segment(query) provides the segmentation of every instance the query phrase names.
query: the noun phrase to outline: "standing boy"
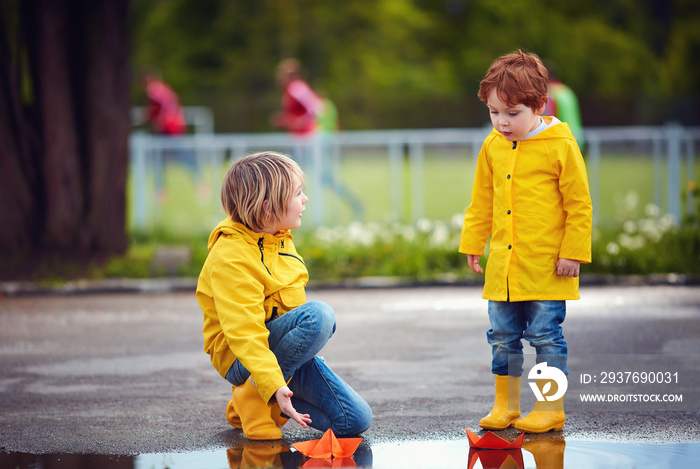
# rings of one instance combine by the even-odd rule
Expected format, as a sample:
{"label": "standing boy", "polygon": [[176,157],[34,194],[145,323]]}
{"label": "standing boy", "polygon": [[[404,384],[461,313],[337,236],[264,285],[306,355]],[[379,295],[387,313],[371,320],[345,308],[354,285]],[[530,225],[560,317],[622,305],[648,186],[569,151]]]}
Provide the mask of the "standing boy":
{"label": "standing boy", "polygon": [[[495,376],[495,403],[490,413],[480,421],[480,427],[490,429],[504,429],[512,425],[520,431],[539,433],[563,428],[565,417],[562,398],[554,401],[538,401],[530,414],[520,420],[520,386],[523,358],[521,338],[527,339],[536,350],[538,363],[547,362],[567,375],[567,347],[560,324],[565,320],[565,300],[579,299],[578,280],[580,264],[591,262],[592,209],[584,161],[568,125],[553,117],[542,117],[547,100],[548,71],[537,56],[519,51],[496,59],[480,84],[479,98],[487,104],[494,128],[484,142],[479,154],[471,202],[466,211],[459,250],[467,255],[470,268],[479,275],[484,272],[478,263],[490,235],[491,237],[483,297],[489,300],[488,309],[491,328],[486,334],[492,349],[492,372]],[[538,380],[537,384],[542,391],[547,380]]]}

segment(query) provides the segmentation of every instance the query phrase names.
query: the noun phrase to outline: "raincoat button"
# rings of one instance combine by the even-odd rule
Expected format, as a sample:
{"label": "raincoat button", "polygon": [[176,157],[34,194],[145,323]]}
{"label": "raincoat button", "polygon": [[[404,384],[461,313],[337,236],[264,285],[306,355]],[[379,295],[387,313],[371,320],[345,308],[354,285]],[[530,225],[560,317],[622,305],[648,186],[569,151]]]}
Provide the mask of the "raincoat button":
{"label": "raincoat button", "polygon": [[507,174],[507,179],[510,179],[511,177],[510,173],[508,176]]}
{"label": "raincoat button", "polygon": [[507,214],[511,214],[511,210],[507,210]]}
{"label": "raincoat button", "polygon": [[508,245],[508,249],[512,249],[512,245]]}

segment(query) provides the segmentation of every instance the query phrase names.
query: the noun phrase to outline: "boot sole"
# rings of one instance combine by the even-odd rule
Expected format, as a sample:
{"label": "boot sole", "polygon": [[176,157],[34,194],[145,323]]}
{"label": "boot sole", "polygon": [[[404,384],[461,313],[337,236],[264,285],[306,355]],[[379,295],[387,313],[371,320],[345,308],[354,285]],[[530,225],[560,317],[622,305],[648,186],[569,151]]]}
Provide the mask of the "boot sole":
{"label": "boot sole", "polygon": [[492,430],[503,430],[508,428],[512,426],[512,424],[510,424],[506,426],[497,426],[481,425],[480,423],[479,427],[483,429]]}
{"label": "boot sole", "polygon": [[479,427],[483,429],[494,430],[503,430],[508,428],[514,425],[517,420],[518,419],[514,419],[514,420],[510,422],[504,426],[500,425],[492,425],[479,423]]}
{"label": "boot sole", "polygon": [[275,435],[249,435],[244,433],[245,437],[250,440],[257,441],[267,441],[280,440],[282,437],[281,432],[280,432],[279,436]]}
{"label": "boot sole", "polygon": [[546,433],[550,431],[560,431],[564,428],[564,423],[560,423],[562,424],[558,424],[540,429],[531,429],[520,427],[514,424],[514,429],[527,433]]}

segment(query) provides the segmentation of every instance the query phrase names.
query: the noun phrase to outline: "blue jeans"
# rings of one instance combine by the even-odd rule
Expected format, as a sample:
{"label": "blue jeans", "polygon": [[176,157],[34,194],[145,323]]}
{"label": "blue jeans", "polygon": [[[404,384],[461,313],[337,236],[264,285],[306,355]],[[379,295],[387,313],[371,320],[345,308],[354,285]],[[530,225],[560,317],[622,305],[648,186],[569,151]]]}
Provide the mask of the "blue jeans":
{"label": "blue jeans", "polygon": [[[310,415],[312,427],[325,432],[329,427],[338,436],[356,435],[368,429],[372,419],[372,411],[363,398],[329,368],[322,359],[316,356],[334,333],[336,326],[334,311],[329,305],[315,300],[304,304],[265,324],[270,332],[268,341],[270,348],[276,356],[285,380],[291,379],[288,385],[293,394],[292,403],[298,412]],[[233,385],[242,385],[250,374],[237,359],[227,373],[226,379]]]}
{"label": "blue jeans", "polygon": [[488,313],[492,328],[487,333],[487,339],[492,348],[492,373],[500,375],[522,376],[523,348],[521,340],[526,338],[536,351],[536,363],[547,362],[547,365],[559,368],[568,378],[567,357],[568,351],[561,326],[566,314],[565,301],[534,301],[506,302],[488,301]]}

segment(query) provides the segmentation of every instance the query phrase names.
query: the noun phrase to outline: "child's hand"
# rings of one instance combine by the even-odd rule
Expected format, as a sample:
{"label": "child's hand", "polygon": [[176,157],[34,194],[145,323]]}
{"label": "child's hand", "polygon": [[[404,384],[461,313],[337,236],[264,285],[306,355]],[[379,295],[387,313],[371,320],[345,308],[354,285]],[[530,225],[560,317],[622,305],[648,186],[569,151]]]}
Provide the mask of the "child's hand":
{"label": "child's hand", "polygon": [[558,276],[571,277],[578,277],[580,270],[580,262],[575,260],[561,258],[556,262],[557,272]]}
{"label": "child's hand", "polygon": [[483,270],[478,263],[481,256],[477,255],[467,254],[468,260],[468,264],[472,271],[478,274],[483,274]]}
{"label": "child's hand", "polygon": [[275,397],[283,414],[284,414],[301,425],[302,427],[306,428],[311,421],[309,414],[299,414],[294,408],[291,402],[291,398],[293,394],[291,390],[286,385],[279,388],[275,393]]}

